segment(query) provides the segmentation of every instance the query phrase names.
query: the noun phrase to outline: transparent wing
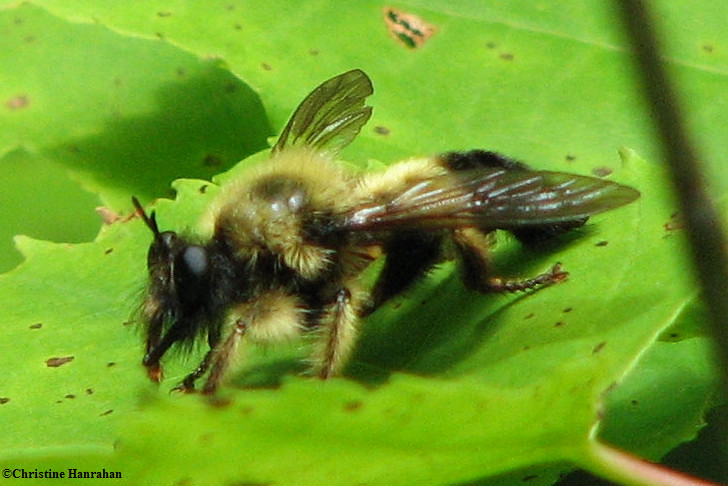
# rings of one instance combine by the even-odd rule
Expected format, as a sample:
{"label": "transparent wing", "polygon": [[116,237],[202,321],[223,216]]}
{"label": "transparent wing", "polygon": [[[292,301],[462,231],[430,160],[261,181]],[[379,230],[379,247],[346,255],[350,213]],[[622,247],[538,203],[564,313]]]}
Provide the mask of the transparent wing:
{"label": "transparent wing", "polygon": [[364,104],[366,98],[373,93],[372,82],[362,70],[352,70],[325,81],[306,97],[296,110],[286,125],[272,150],[273,154],[293,146],[305,146],[336,153],[353,140],[370,117],[372,109]]}
{"label": "transparent wing", "polygon": [[358,207],[345,215],[345,229],[353,231],[372,231],[405,228],[437,227],[446,228],[477,226],[494,229],[506,229],[571,221],[622,206],[638,198],[640,192],[630,187],[596,178],[557,172],[519,170],[505,170],[498,168],[481,168],[461,171],[416,182],[395,196]]}

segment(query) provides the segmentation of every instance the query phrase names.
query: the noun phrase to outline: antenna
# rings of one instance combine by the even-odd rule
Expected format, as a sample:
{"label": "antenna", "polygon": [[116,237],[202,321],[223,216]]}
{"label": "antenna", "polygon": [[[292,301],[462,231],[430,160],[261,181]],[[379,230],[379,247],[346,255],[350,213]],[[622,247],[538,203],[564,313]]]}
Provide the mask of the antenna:
{"label": "antenna", "polygon": [[156,216],[153,210],[149,216],[144,210],[138,199],[134,196],[132,196],[132,202],[135,207],[136,211],[141,217],[147,226],[152,231],[156,238],[161,237],[156,221]]}

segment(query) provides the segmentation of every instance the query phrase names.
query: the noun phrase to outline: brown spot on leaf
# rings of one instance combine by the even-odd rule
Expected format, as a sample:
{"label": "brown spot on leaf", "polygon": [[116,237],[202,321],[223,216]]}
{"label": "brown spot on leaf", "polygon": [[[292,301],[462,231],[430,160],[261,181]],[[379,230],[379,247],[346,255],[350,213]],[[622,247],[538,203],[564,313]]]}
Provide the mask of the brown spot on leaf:
{"label": "brown spot on leaf", "polygon": [[206,432],[208,433],[204,433],[199,436],[199,442],[204,443],[208,443],[212,441],[216,435],[212,432]]}
{"label": "brown spot on leaf", "polygon": [[379,135],[383,135],[384,136],[389,135],[390,131],[387,127],[381,126],[375,126],[374,128],[374,132]]}
{"label": "brown spot on leaf", "polygon": [[680,212],[675,212],[670,216],[670,220],[666,222],[663,226],[666,231],[673,231],[685,228],[685,223]]}
{"label": "brown spot on leaf", "polygon": [[67,399],[74,399],[75,397],[75,395],[73,394],[68,394],[64,397]]}
{"label": "brown spot on leaf", "polygon": [[593,347],[592,353],[595,354],[599,353],[606,345],[607,343],[606,341],[598,343],[594,348]]}
{"label": "brown spot on leaf", "polygon": [[110,409],[100,414],[101,417],[110,415],[113,411],[114,410]]}
{"label": "brown spot on leaf", "polygon": [[261,66],[264,69],[262,70],[270,71],[272,70],[272,66],[270,64],[266,63],[262,63]]}
{"label": "brown spot on leaf", "polygon": [[596,176],[597,177],[605,177],[609,175],[613,172],[611,168],[604,166],[599,166],[601,167],[596,167],[592,169],[592,174]]}
{"label": "brown spot on leaf", "polygon": [[107,365],[107,367],[112,367],[116,365],[116,363],[114,362],[108,362]]}
{"label": "brown spot on leaf", "polygon": [[109,254],[113,253],[114,249],[113,248],[109,248],[104,251],[105,256],[106,255],[110,255]]}
{"label": "brown spot on leaf", "polygon": [[88,387],[85,391],[86,394],[89,395],[93,394],[94,393],[93,389],[89,388]]}
{"label": "brown spot on leaf", "polygon": [[565,160],[568,162],[572,162],[576,160],[577,156],[572,154],[568,154],[565,156]]}
{"label": "brown spot on leaf", "polygon": [[[216,395],[212,395],[208,397],[208,401],[210,405],[216,408],[226,408],[232,404],[232,399],[228,398],[223,398]],[[184,392],[189,392],[193,390],[189,390]]]}
{"label": "brown spot on leaf", "polygon": [[507,53],[502,53],[498,56],[503,60],[509,61],[514,59],[514,54],[505,52]]}
{"label": "brown spot on leaf", "polygon": [[243,416],[247,416],[251,415],[254,411],[254,408],[251,406],[249,406],[245,405],[247,406],[242,406],[239,411]]}
{"label": "brown spot on leaf", "polygon": [[157,11],[157,16],[161,18],[164,18],[172,16],[172,13],[169,11],[159,11],[158,13]]}
{"label": "brown spot on leaf", "polygon": [[36,323],[29,326],[29,329],[38,329],[42,328],[42,323]]}
{"label": "brown spot on leaf", "polygon": [[201,194],[205,194],[207,190],[208,186],[209,185],[205,184],[199,187],[198,191]]}
{"label": "brown spot on leaf", "polygon": [[571,307],[567,307],[562,310],[563,313],[568,313],[572,311],[574,309]]}
{"label": "brown spot on leaf", "polygon": [[604,247],[608,245],[608,241],[607,240],[603,240],[596,243],[595,246],[600,247]]}
{"label": "brown spot on leaf", "polygon": [[223,164],[222,163],[222,159],[219,155],[213,154],[208,154],[204,157],[203,162],[204,166],[212,167],[218,167]]}
{"label": "brown spot on leaf", "polygon": [[0,405],[2,405],[7,403],[11,400],[7,397],[0,397]]}
{"label": "brown spot on leaf", "polygon": [[383,18],[388,32],[393,39],[409,49],[418,49],[435,34],[437,30],[435,26],[426,22],[419,16],[390,7],[383,7]]}
{"label": "brown spot on leaf", "polygon": [[62,366],[74,360],[74,356],[68,356],[64,357],[53,357],[46,360],[46,365],[53,368]]}
{"label": "brown spot on leaf", "polygon": [[363,407],[363,403],[361,401],[357,400],[353,400],[353,401],[346,402],[343,407],[345,412],[355,412],[359,410]]}
{"label": "brown spot on leaf", "polygon": [[7,99],[6,104],[7,108],[14,111],[23,109],[29,106],[30,102],[29,98],[25,95],[18,95]]}

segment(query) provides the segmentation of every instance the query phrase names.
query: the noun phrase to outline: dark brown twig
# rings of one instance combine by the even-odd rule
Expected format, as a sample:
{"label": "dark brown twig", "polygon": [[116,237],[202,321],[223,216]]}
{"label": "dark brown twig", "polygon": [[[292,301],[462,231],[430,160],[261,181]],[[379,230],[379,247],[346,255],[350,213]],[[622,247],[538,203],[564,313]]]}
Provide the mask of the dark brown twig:
{"label": "dark brown twig", "polygon": [[[704,189],[704,182],[700,174],[700,166],[698,153],[686,129],[676,93],[660,55],[653,17],[649,11],[648,3],[640,0],[619,0],[624,25],[634,47],[635,58],[642,78],[644,91],[652,108],[662,147],[664,160],[668,165],[683,217],[696,275],[702,290],[702,297],[709,312],[711,332],[714,338],[718,368],[722,373],[721,379],[722,391],[728,390],[728,281],[728,256],[726,242],[717,212]],[[722,469],[728,478],[728,464],[722,464]],[[718,445],[728,452],[728,448],[724,442]],[[720,425],[724,427],[728,422],[723,418]],[[721,455],[728,458],[728,454]]]}

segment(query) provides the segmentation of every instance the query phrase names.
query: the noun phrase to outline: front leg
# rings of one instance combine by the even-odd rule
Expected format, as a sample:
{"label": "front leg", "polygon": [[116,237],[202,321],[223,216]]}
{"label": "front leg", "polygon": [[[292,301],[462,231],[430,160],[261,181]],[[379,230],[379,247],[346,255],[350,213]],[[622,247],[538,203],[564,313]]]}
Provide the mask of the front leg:
{"label": "front leg", "polygon": [[238,319],[235,323],[233,328],[230,334],[226,340],[208,353],[203,361],[202,365],[185,379],[182,386],[187,387],[189,381],[190,388],[194,388],[194,380],[205,372],[208,366],[212,365],[209,375],[202,390],[202,394],[213,394],[221,382],[229,365],[229,363],[237,348],[240,341],[246,333],[247,326],[245,321]]}
{"label": "front leg", "polygon": [[208,337],[209,350],[206,354],[196,370],[191,373],[178,385],[172,391],[181,391],[187,393],[194,392],[194,384],[197,379],[206,373],[216,353],[220,340],[220,330],[217,326],[209,330]]}
{"label": "front leg", "polygon": [[228,325],[223,327],[228,334],[222,341],[218,332],[210,341],[211,349],[196,370],[189,374],[176,389],[184,391],[193,391],[195,381],[210,370],[202,390],[203,394],[213,394],[224,379],[243,340],[254,343],[272,343],[297,337],[304,328],[306,312],[298,298],[283,290],[273,289],[266,292],[249,301],[231,308],[227,316]]}

